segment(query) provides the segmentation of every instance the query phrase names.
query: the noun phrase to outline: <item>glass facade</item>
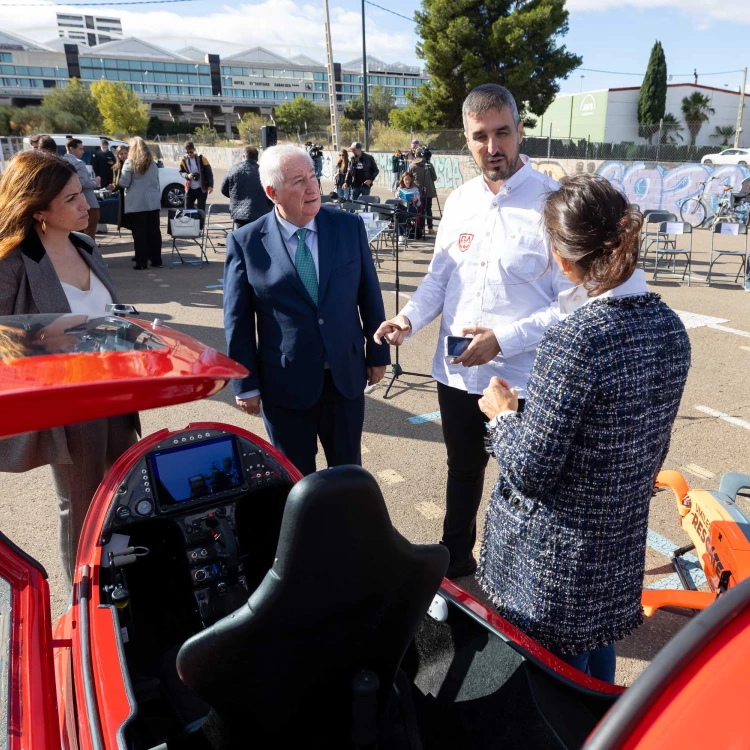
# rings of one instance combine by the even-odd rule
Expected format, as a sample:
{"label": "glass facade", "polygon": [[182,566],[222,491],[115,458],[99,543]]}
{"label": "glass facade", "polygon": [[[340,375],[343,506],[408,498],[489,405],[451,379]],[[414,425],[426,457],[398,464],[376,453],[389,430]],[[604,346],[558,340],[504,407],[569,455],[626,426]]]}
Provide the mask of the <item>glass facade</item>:
{"label": "glass facade", "polygon": [[266,78],[302,79],[307,80],[327,80],[327,74],[323,73],[313,73],[308,71],[255,68],[231,66],[221,66],[221,72],[223,76]]}
{"label": "glass facade", "polygon": [[[0,87],[17,87],[25,89],[34,88],[40,89],[51,88],[64,85],[68,78],[68,72],[66,68],[16,65],[1,63],[0,68]],[[12,59],[10,54],[2,53],[1,60]]]}

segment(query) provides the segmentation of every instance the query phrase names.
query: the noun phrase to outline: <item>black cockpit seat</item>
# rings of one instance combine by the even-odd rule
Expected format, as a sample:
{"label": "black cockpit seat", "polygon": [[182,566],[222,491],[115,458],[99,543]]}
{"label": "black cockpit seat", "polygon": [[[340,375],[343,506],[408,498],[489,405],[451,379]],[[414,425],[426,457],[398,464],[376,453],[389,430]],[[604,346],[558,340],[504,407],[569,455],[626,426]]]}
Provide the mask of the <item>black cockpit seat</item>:
{"label": "black cockpit seat", "polygon": [[181,679],[213,708],[205,729],[215,747],[323,747],[331,749],[352,746],[352,679],[362,669],[376,673],[380,685],[377,695],[377,721],[380,732],[399,665],[442,580],[448,564],[448,549],[435,545],[412,545],[393,528],[380,489],[371,475],[360,467],[346,466],[323,471],[304,478],[288,494],[274,565],[245,606],[185,642],[176,661]]}

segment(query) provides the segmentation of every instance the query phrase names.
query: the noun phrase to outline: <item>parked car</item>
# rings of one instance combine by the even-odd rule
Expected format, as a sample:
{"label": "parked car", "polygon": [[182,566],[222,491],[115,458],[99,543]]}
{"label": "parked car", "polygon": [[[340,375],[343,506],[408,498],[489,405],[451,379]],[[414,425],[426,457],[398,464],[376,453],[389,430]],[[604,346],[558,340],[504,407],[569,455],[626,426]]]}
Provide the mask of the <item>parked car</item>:
{"label": "parked car", "polygon": [[[184,181],[177,168],[164,167],[160,159],[158,163],[162,203],[163,207],[179,208],[184,205]],[[80,139],[84,146],[84,154],[83,159],[89,167],[89,171],[94,173],[90,165],[92,156],[100,147],[101,138],[106,138],[110,145],[110,150],[115,151],[120,145],[127,145],[126,142],[106,136],[90,135],[50,134],[57,144],[58,152],[61,156],[66,153],[65,144],[72,137]],[[29,137],[24,137],[23,146],[26,151],[31,148]]]}
{"label": "parked car", "polygon": [[715,164],[721,165],[726,164],[749,166],[750,162],[750,149],[742,148],[731,148],[715,154],[707,154],[702,158],[701,163],[710,165]]}

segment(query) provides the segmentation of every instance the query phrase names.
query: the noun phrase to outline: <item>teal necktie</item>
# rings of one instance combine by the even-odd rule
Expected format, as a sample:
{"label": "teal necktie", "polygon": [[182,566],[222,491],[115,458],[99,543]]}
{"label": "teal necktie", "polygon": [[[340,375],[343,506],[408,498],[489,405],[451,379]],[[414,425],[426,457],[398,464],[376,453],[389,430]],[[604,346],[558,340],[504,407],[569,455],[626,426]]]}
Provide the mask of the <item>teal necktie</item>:
{"label": "teal necktie", "polygon": [[316,270],[313,258],[310,250],[305,243],[305,238],[308,230],[304,228],[297,230],[296,234],[298,242],[295,258],[295,263],[297,272],[302,282],[316,306],[318,303],[318,282]]}

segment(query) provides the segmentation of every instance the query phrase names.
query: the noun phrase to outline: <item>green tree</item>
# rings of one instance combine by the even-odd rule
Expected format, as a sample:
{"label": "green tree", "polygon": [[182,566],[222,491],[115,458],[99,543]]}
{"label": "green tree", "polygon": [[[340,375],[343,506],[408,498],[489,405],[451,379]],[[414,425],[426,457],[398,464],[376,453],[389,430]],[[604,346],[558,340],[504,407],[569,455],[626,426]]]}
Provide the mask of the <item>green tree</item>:
{"label": "green tree", "polygon": [[152,137],[158,135],[165,135],[166,133],[165,123],[161,119],[156,116],[151,116],[148,121],[147,128],[147,136]]}
{"label": "green tree", "polygon": [[691,141],[691,145],[695,145],[697,136],[704,122],[708,121],[710,115],[715,114],[715,109],[710,106],[710,99],[706,96],[695,90],[689,97],[683,98],[681,110],[690,134]]}
{"label": "green tree", "polygon": [[363,97],[361,94],[356,97],[346,102],[343,113],[344,117],[352,122],[362,122],[364,118],[364,104]]}
{"label": "green tree", "polygon": [[269,120],[261,115],[249,112],[244,114],[241,121],[238,125],[238,130],[241,138],[244,143],[252,145],[256,145],[260,144],[260,128],[271,123]]}
{"label": "green tree", "polygon": [[477,86],[488,82],[505,85],[514,95],[522,117],[532,113],[544,113],[559,91],[559,79],[566,78],[583,60],[558,44],[558,39],[568,31],[568,15],[564,0],[422,0],[422,11],[415,14],[420,40],[417,46],[417,55],[426,61],[425,69],[431,76],[430,82],[421,87],[407,108],[408,114],[397,117],[399,127],[404,127],[411,116],[423,127],[458,128],[462,126],[461,108],[464,97]]}
{"label": "green tree", "polygon": [[195,129],[195,139],[198,143],[209,146],[215,146],[219,137],[216,129],[210,125],[203,125]]}
{"label": "green tree", "polygon": [[715,126],[715,132],[709,137],[714,138],[721,138],[722,140],[721,146],[729,146],[729,139],[735,135],[735,130],[733,126],[729,125],[727,126]]}
{"label": "green tree", "polygon": [[8,107],[4,106],[0,106],[0,135],[10,135],[12,131],[11,130],[10,124],[12,113],[12,109]]}
{"label": "green tree", "polygon": [[298,97],[290,101],[285,102],[274,109],[274,119],[278,128],[282,131],[288,133],[302,132],[319,130],[329,122],[329,109],[302,97]]}
{"label": "green tree", "polygon": [[667,67],[664,52],[660,42],[656,41],[652,49],[646,73],[639,93],[638,110],[639,136],[650,141],[655,131],[653,126],[657,124],[664,118],[665,112],[667,88]]}
{"label": "green tree", "polygon": [[43,132],[61,132],[74,133],[85,132],[87,124],[83,118],[70,112],[58,110],[51,110],[44,106],[17,108],[11,110],[9,117],[9,130],[20,135]]}
{"label": "green tree", "polygon": [[89,89],[77,78],[72,78],[64,88],[51,88],[44,98],[43,107],[51,112],[64,112],[71,113],[83,119],[84,125],[81,132],[96,132],[101,130],[103,125],[101,112],[97,102]]}
{"label": "green tree", "polygon": [[105,130],[111,135],[130,136],[146,134],[148,123],[148,108],[139,98],[135,92],[122,82],[113,82],[102,80],[91,84],[91,92],[103,116]]}
{"label": "green tree", "polygon": [[376,85],[370,89],[368,100],[368,120],[371,122],[378,122],[387,124],[389,121],[389,115],[395,106],[395,99],[390,89],[382,85]]}
{"label": "green tree", "polygon": [[662,122],[661,143],[675,145],[678,140],[682,142],[683,138],[681,134],[683,127],[681,124],[673,114],[669,113],[664,115]]}

